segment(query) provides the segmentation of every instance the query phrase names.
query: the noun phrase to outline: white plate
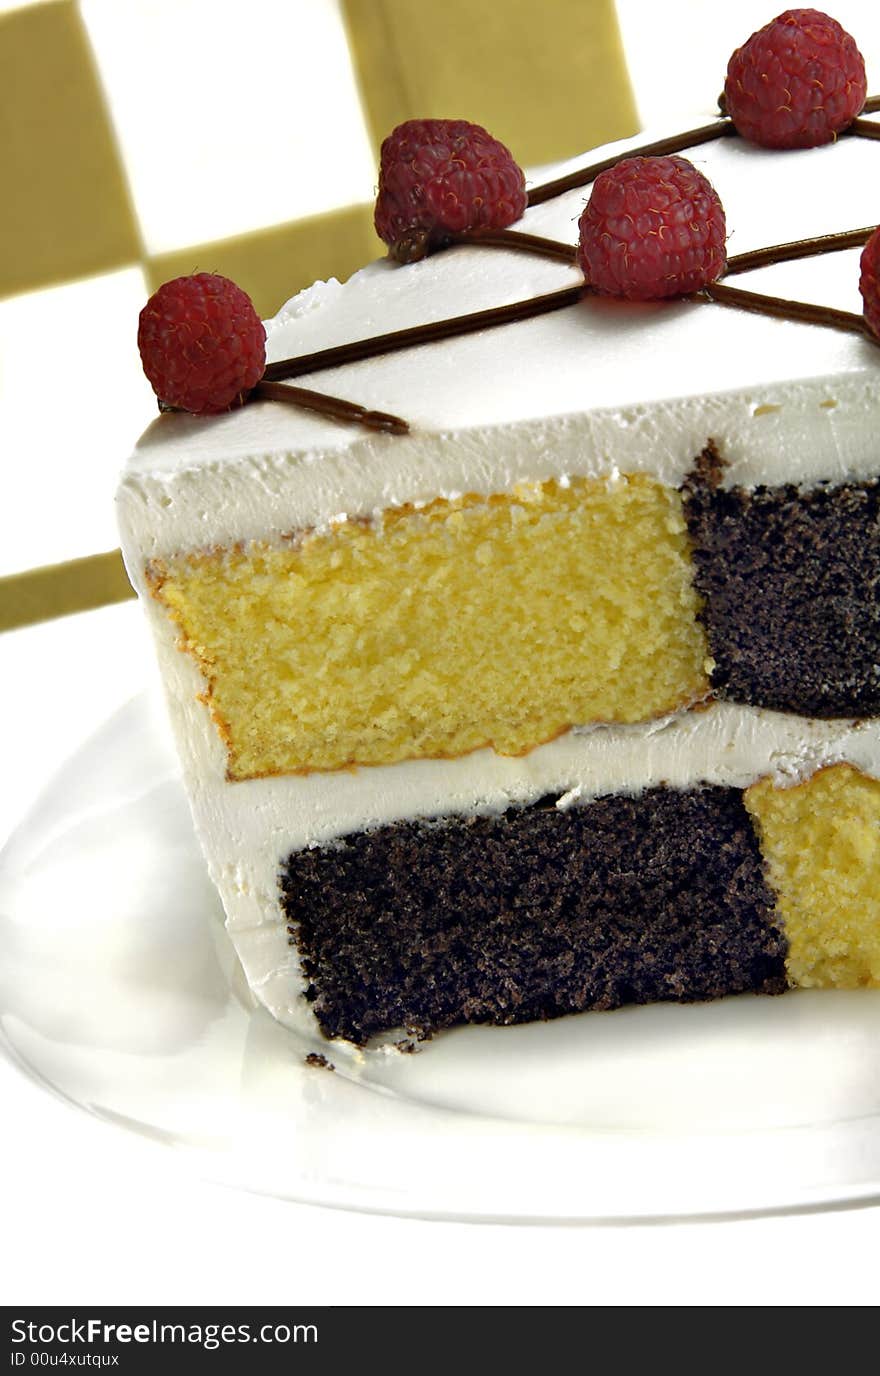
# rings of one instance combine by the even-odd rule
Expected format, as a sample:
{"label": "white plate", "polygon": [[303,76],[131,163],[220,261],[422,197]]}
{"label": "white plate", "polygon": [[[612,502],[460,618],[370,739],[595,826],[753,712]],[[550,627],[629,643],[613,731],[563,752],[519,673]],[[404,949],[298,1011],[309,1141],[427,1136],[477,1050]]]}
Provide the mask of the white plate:
{"label": "white plate", "polygon": [[38,1081],[97,1116],[179,1149],[208,1178],[284,1198],[394,1213],[470,1219],[626,1221],[825,1206],[880,1198],[880,991],[735,998],[704,1006],[660,1006],[570,1017],[546,1024],[509,1028],[464,1028],[439,1036],[417,1054],[366,1058],[359,1069],[333,1072],[303,1064],[311,1049],[253,1005],[223,931],[220,906],[205,872],[163,726],[142,697],[123,708],[66,764],[0,857],[0,1020],[11,1056]]}

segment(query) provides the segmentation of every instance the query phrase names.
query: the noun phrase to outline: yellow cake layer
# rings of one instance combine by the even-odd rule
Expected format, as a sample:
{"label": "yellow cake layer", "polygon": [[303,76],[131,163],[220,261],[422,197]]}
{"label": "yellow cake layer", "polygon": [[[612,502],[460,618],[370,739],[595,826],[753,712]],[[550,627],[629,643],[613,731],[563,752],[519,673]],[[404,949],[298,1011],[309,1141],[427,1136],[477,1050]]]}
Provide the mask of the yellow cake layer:
{"label": "yellow cake layer", "polygon": [[679,709],[707,693],[707,647],[697,616],[688,542],[679,493],[641,475],[613,480],[585,479],[520,486],[513,494],[437,501],[422,509],[390,509],[372,522],[347,521],[276,544],[258,544],[183,557],[150,567],[151,586],[182,630],[182,646],[196,657],[209,686],[208,700],[228,749],[230,778],[460,755],[489,744],[504,754],[521,754],[577,723],[642,721]]}
{"label": "yellow cake layer", "polygon": [[847,764],[824,768],[796,787],[779,789],[766,779],[746,790],[745,802],[757,825],[771,885],[775,890],[789,946],[787,969],[790,982],[795,986],[849,988],[880,984],[880,783]]}

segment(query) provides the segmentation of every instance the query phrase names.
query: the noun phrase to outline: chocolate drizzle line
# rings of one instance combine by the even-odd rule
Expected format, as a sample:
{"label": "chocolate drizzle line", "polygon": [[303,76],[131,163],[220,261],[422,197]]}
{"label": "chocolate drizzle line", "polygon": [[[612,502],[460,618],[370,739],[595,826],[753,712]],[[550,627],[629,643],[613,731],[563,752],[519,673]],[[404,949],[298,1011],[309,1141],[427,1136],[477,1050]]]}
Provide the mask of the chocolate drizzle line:
{"label": "chocolate drizzle line", "polygon": [[586,284],[582,283],[550,293],[503,306],[450,318],[332,347],[268,365],[263,379],[270,382],[336,367],[415,346],[511,323],[543,314],[574,304],[591,289]]}
{"label": "chocolate drizzle line", "polygon": [[792,321],[814,323],[873,338],[862,315],[834,308],[780,298],[753,292],[719,283],[712,283],[702,288],[702,295],[723,305],[734,306],[749,312],[784,318]]}
{"label": "chocolate drizzle line", "polygon": [[747,252],[729,257],[723,276],[727,276],[783,262],[845,249],[859,247],[865,244],[877,226],[867,227],[794,241]]}
{"label": "chocolate drizzle line", "polygon": [[[806,257],[863,246],[879,226],[872,225],[865,227],[797,240],[754,250],[730,257],[727,261],[722,276],[727,276]],[[482,244],[499,247],[520,248],[549,258],[577,264],[578,247],[559,241],[509,230],[469,232],[458,236],[454,242]]]}
{"label": "chocolate drizzle line", "polygon": [[874,139],[880,139],[880,124],[873,121],[857,118],[852,123],[847,131],[859,136]]}
{"label": "chocolate drizzle line", "polygon": [[[393,433],[406,433],[410,427],[403,419],[305,389],[276,386],[284,380],[413,347],[527,319],[574,304],[593,290],[587,282],[508,305],[450,318],[348,343],[270,364],[252,395],[302,406],[338,420],[346,420]],[[737,136],[737,130],[722,108],[721,116],[707,125],[633,148],[533,188],[528,193],[528,206],[537,205],[571,190],[590,184],[599,174],[631,156],[662,156],[684,151],[724,137]],[[874,339],[862,316],[855,313],[743,290],[719,282],[708,286],[692,299],[707,300],[757,313],[823,325]],[[874,231],[874,226],[761,248],[729,258],[724,276],[800,258],[863,245]],[[495,231],[474,231],[451,238],[448,242],[518,249],[539,254],[574,265],[577,261],[577,246],[511,229]],[[874,139],[880,138],[880,124],[858,118],[843,132]],[[862,114],[880,111],[880,94],[866,98]]]}
{"label": "chocolate drizzle line", "polygon": [[662,156],[676,153],[717,139],[736,135],[736,129],[729,120],[718,119],[709,124],[619,153],[596,163],[575,171],[553,181],[531,188],[528,192],[528,207],[539,204],[566,192],[591,183],[603,172],[613,167],[623,159],[640,156]]}
{"label": "chocolate drizzle line", "polygon": [[251,397],[256,400],[269,400],[295,405],[302,409],[308,409],[335,420],[357,423],[374,430],[397,434],[407,434],[410,427],[406,421],[392,414],[368,409],[358,404],[307,389],[290,386],[280,382],[262,380],[252,391]]}
{"label": "chocolate drizzle line", "polygon": [[498,230],[473,230],[454,237],[452,243],[519,249],[550,258],[576,264],[578,255],[578,247],[564,242],[511,229]]}

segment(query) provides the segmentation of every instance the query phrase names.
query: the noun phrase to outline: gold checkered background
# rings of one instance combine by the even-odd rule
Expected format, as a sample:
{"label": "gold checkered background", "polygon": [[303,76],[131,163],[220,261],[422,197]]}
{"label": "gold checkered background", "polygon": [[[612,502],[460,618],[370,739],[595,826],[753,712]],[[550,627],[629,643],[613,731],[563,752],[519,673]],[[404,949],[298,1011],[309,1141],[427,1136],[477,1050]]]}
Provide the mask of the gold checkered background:
{"label": "gold checkered background", "polygon": [[[526,167],[542,165],[635,131],[637,125],[612,0],[285,0],[52,0],[22,5],[4,0],[0,14],[0,169],[4,198],[0,240],[0,630],[131,596],[112,533],[114,477],[155,403],[136,361],[136,315],[147,294],[168,278],[199,268],[223,272],[239,282],[266,316],[315,278],[344,277],[379,253],[369,200],[378,145],[392,126],[411,116],[464,116],[486,125]],[[307,146],[326,139],[340,169],[327,171],[329,190],[311,184]],[[191,202],[189,220],[176,207]]]}

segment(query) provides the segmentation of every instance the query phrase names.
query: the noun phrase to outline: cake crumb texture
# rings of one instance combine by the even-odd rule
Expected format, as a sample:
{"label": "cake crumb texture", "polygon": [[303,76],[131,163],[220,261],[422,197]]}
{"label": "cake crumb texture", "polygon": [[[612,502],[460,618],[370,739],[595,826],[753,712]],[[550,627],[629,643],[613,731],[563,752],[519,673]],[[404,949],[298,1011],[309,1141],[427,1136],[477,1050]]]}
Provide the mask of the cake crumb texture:
{"label": "cake crumb texture", "polygon": [[436,501],[423,508],[388,509],[371,522],[349,520],[272,545],[263,543],[181,557],[150,569],[152,589],[182,630],[182,646],[197,658],[208,685],[208,701],[227,746],[230,779],[388,763],[410,758],[455,757],[490,744],[502,754],[519,755],[574,725],[600,721],[632,723],[668,714],[705,696],[707,651],[692,580],[689,544],[679,493],[643,475],[522,485],[510,494]]}
{"label": "cake crumb texture", "polygon": [[770,881],[778,896],[778,905],[788,939],[787,972],[793,986],[849,988],[880,985],[880,782],[843,763],[823,769],[795,787],[779,788],[764,779],[747,790],[745,802],[760,831]]}
{"label": "cake crumb texture", "polygon": [[756,836],[739,789],[713,787],[684,791],[659,787],[636,796],[612,795],[561,811],[553,798],[499,815],[394,824],[290,855],[281,875],[284,909],[310,985],[307,994],[324,1033],[362,1043],[376,1033],[402,1027],[416,1037],[459,1023],[515,1024],[586,1009],[608,1010],[628,1003],[705,1000],[736,992],[781,992],[785,987],[785,938],[779,930]]}
{"label": "cake crumb texture", "polygon": [[712,685],[717,695],[731,701],[818,717],[880,715],[880,482],[819,486],[806,492],[795,487],[723,488],[705,461],[697,466],[684,488],[684,509],[694,545],[695,582],[702,598],[701,608],[713,661]]}

